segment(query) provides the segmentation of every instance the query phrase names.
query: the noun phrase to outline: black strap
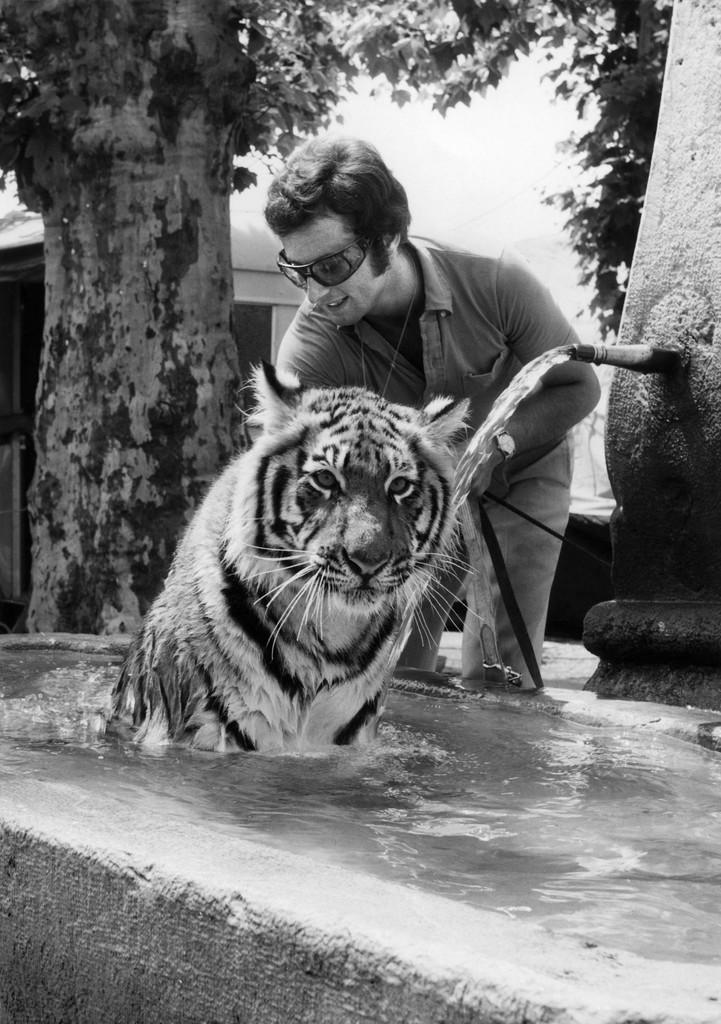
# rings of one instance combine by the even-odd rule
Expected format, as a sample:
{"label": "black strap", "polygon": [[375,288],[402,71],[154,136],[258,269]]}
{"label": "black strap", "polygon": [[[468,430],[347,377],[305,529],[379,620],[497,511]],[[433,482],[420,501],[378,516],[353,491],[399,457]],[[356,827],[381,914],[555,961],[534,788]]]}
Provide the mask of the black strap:
{"label": "black strap", "polygon": [[597,554],[588,547],[573,540],[566,534],[562,534],[500,497],[489,491],[484,492],[484,498],[488,498],[554,537],[562,543],[575,548],[607,568],[611,568],[611,562]]}
{"label": "black strap", "polygon": [[480,502],[479,509],[482,532],[491,560],[505,607],[527,667],[537,690],[543,689],[544,685],[536,656],[521,612],[514,594],[497,537],[487,513]]}

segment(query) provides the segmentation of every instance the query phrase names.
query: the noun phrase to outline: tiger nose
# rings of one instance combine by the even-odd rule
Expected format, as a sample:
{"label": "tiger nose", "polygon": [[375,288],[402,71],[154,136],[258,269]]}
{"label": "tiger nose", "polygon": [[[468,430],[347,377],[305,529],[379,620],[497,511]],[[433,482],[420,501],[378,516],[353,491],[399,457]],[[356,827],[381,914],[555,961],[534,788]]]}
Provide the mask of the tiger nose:
{"label": "tiger nose", "polygon": [[375,575],[388,562],[389,558],[388,554],[384,554],[382,558],[375,557],[370,553],[360,552],[356,551],[350,552],[345,548],[343,548],[343,553],[347,563],[356,574],[367,579]]}

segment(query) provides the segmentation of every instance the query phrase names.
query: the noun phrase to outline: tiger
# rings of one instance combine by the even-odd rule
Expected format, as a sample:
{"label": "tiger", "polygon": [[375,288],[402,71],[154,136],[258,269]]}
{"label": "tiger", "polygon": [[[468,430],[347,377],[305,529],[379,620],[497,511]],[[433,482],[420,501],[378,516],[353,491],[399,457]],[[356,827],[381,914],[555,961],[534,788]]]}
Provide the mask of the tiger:
{"label": "tiger", "polygon": [[176,742],[202,751],[286,751],[368,743],[375,735],[392,666],[389,662],[406,605],[427,585],[434,568],[454,544],[457,517],[453,506],[454,442],[464,430],[468,401],[436,396],[421,408],[393,404],[368,389],[352,386],[325,388],[301,386],[297,377],[265,363],[254,369],[253,443],[234,458],[211,486],[181,538],[163,586],[130,644],[112,694],[111,721],[139,744],[162,745]]}

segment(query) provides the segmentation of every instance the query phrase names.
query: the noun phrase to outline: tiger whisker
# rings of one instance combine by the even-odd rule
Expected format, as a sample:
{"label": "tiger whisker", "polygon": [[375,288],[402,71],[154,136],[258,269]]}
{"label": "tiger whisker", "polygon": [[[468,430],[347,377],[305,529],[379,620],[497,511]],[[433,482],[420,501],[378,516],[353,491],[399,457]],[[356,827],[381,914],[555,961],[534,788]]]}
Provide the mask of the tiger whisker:
{"label": "tiger whisker", "polygon": [[[271,634],[271,653],[275,648],[275,644],[280,632],[284,625],[288,620],[296,606],[308,589],[313,587],[313,583],[318,569],[315,565],[308,568],[314,573],[310,580],[307,580],[290,601],[281,614]],[[300,633],[298,632],[295,639],[299,638]]]}
{"label": "tiger whisker", "polygon": [[425,614],[424,601],[427,607],[439,618],[444,614],[447,606],[447,602],[442,600],[435,595],[431,593],[426,589],[418,601],[414,610],[414,618],[430,644],[434,644],[434,639],[432,631],[427,622]]}
{"label": "tiger whisker", "polygon": [[432,555],[428,563],[435,569],[442,569],[459,570],[466,573],[472,570],[473,566],[466,559],[446,553],[439,552]]}
{"label": "tiger whisker", "polygon": [[421,637],[421,642],[424,647],[427,642],[431,647],[434,642],[433,635],[427,622],[422,602],[420,600],[416,602],[412,615],[413,620]]}
{"label": "tiger whisker", "polygon": [[316,567],[312,564],[307,564],[288,579],[282,581],[277,585],[264,592],[256,601],[256,604],[268,598],[267,603],[267,608],[280,596],[285,589],[309,574],[314,572]]}
{"label": "tiger whisker", "polygon": [[324,638],[323,628],[324,620],[324,602],[325,598],[324,577],[324,569],[318,574],[318,585],[316,589],[315,597],[317,609],[316,615],[317,629],[320,638],[322,642]]}
{"label": "tiger whisker", "polygon": [[260,570],[250,573],[244,575],[244,579],[248,581],[254,581],[266,577],[276,575],[280,572],[286,572],[292,570],[299,570],[308,564],[307,561],[300,561],[295,563],[275,568],[271,568]]}
{"label": "tiger whisker", "polygon": [[[447,606],[449,613],[453,603],[459,599],[455,591],[447,587],[434,577],[432,572],[425,571],[423,575],[425,579],[425,584],[419,581],[417,585],[417,592],[421,595],[413,612],[413,620],[418,623],[419,630],[428,628],[425,618],[425,612],[423,606],[424,601],[438,616],[445,615]],[[474,609],[469,606],[466,602],[462,602],[467,612],[481,624],[486,620]],[[451,604],[448,603],[447,597],[452,598]]]}
{"label": "tiger whisker", "polygon": [[263,571],[271,572],[287,570],[303,564],[307,561],[307,552],[300,551],[283,555],[265,555],[259,554],[254,551],[244,552],[236,559],[232,557],[224,559],[226,565],[245,564],[249,562],[253,565],[260,562],[268,565],[268,570],[252,569],[253,573],[257,574]]}
{"label": "tiger whisker", "polygon": [[[281,552],[276,549],[261,547],[249,547],[249,555],[260,560],[271,560],[277,562],[285,562],[308,554],[301,549],[293,549],[285,552]],[[265,555],[261,552],[269,552]]]}
{"label": "tiger whisker", "polygon": [[433,573],[426,570],[426,585],[429,590],[437,593],[441,591],[452,598],[452,604],[460,600],[464,607],[480,621],[484,621],[481,616],[476,613],[468,604],[467,602],[463,601],[457,592],[443,583],[436,577],[434,577]]}
{"label": "tiger whisker", "polygon": [[324,570],[322,567],[315,576],[315,584],[310,596],[309,605],[309,612],[312,610],[315,627],[321,640],[323,639],[324,607],[325,595],[324,574]]}
{"label": "tiger whisker", "polygon": [[299,639],[309,615],[312,604],[315,598],[317,583],[317,572],[311,581],[311,585],[309,593],[307,597],[306,605],[300,620],[296,634],[296,639]]}
{"label": "tiger whisker", "polygon": [[422,599],[430,600],[434,596],[438,598],[442,593],[455,599],[456,591],[442,583],[436,574],[431,570],[425,569],[418,573],[419,578],[417,583]]}
{"label": "tiger whisker", "polygon": [[275,558],[269,555],[261,555],[253,553],[247,556],[255,561],[262,563],[266,563],[271,562],[275,564],[280,568],[296,564],[302,564],[308,561],[308,556],[306,552],[299,552],[291,555],[284,556],[280,558]]}
{"label": "tiger whisker", "polygon": [[[291,612],[291,606],[289,605],[284,608],[269,637],[271,649],[271,657],[274,654],[276,643],[279,637],[284,624]],[[307,581],[301,589],[305,589],[305,587],[309,581]]]}
{"label": "tiger whisker", "polygon": [[299,638],[305,624],[306,620],[310,618],[314,605],[318,607],[315,616],[316,627],[321,641],[323,638],[323,617],[322,600],[323,596],[322,579],[322,570],[315,574],[305,610],[301,619],[298,629],[297,638]]}
{"label": "tiger whisker", "polygon": [[[432,579],[428,582],[425,596],[429,603],[432,601],[434,595],[439,596],[434,592],[439,589],[446,591],[448,595],[453,597],[453,603],[459,601],[470,615],[480,623],[485,622],[485,619],[465,601],[461,600],[457,594],[452,590],[446,587],[438,581]],[[440,599],[442,602],[443,598],[441,595]]]}
{"label": "tiger whisker", "polygon": [[247,543],[243,546],[249,550],[277,552],[302,553],[305,549],[290,547],[286,544],[282,546],[274,545],[262,545]]}
{"label": "tiger whisker", "polygon": [[444,583],[434,571],[433,569],[423,569],[419,574],[422,578],[424,585],[438,594],[442,593],[450,597],[455,601],[457,594],[457,590]]}
{"label": "tiger whisker", "polygon": [[317,566],[313,565],[309,565],[304,573],[297,575],[294,579],[299,578],[304,575],[312,574],[310,579],[306,580],[290,601],[281,614],[279,621],[278,626],[282,625],[286,620],[308,589],[312,588],[315,577],[317,573]]}
{"label": "tiger whisker", "polygon": [[416,594],[412,595],[406,610],[406,614],[410,614],[411,623],[415,624],[420,635],[422,644],[424,647],[427,641],[431,645],[433,641],[430,629],[427,623],[423,609],[422,598],[422,590],[418,588]]}
{"label": "tiger whisker", "polygon": [[266,602],[268,608],[284,590],[301,579],[311,571],[310,567],[306,566],[293,573],[290,577],[283,579],[275,585],[263,590],[254,603]]}

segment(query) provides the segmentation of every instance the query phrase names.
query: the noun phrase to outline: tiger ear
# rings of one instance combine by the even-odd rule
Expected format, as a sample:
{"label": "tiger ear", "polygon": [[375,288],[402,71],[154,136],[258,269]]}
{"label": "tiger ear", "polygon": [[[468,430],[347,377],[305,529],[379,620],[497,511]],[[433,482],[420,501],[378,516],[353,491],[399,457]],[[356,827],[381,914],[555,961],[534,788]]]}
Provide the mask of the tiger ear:
{"label": "tiger ear", "polygon": [[449,444],[458,439],[464,431],[467,425],[466,417],[469,411],[470,403],[468,399],[457,400],[446,396],[440,396],[432,399],[421,411],[422,422],[427,425],[434,441],[444,444]]}
{"label": "tiger ear", "polygon": [[297,408],[302,390],[299,379],[291,372],[279,370],[264,360],[253,372],[253,385],[255,393],[255,406],[249,418],[249,424],[271,430],[284,426],[287,422],[290,414]]}

